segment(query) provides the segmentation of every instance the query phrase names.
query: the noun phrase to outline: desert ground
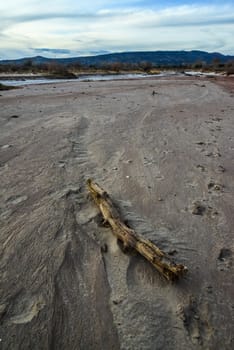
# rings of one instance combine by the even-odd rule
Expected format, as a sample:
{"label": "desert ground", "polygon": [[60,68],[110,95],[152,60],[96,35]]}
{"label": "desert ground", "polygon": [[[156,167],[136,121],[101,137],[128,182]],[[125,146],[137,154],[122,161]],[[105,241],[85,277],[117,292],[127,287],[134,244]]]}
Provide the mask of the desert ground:
{"label": "desert ground", "polygon": [[[6,350],[14,349],[125,350],[186,350],[190,349],[229,350],[234,349],[234,202],[233,198],[234,190],[234,89],[233,78],[178,78],[174,77],[102,82],[73,82],[25,86],[18,90],[0,91],[0,348]],[[189,273],[175,283],[167,282],[141,255],[123,252],[110,228],[101,226],[98,209],[87,195],[86,181],[90,177],[109,193],[120,209],[122,217],[137,232],[154,242],[177,262],[186,265]]]}

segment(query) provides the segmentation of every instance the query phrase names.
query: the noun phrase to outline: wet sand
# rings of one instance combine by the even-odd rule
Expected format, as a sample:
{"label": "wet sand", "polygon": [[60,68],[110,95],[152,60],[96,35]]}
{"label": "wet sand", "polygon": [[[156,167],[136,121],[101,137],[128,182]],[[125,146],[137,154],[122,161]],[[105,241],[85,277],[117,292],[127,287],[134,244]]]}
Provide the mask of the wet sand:
{"label": "wet sand", "polygon": [[[234,93],[233,78],[208,79],[187,77],[128,81],[92,82],[76,82],[26,86],[21,89],[1,92],[0,101],[0,299],[0,349],[107,349],[156,349],[178,350],[197,349],[234,349],[234,269],[233,265],[234,243],[234,200],[234,164],[233,160],[234,142]],[[169,253],[177,263],[185,264],[189,270],[185,278],[174,284],[164,281],[150,264],[138,255],[123,253],[110,230],[98,224],[98,212],[93,203],[87,198],[86,179],[91,177],[107,190],[120,207],[123,217],[137,231]]]}

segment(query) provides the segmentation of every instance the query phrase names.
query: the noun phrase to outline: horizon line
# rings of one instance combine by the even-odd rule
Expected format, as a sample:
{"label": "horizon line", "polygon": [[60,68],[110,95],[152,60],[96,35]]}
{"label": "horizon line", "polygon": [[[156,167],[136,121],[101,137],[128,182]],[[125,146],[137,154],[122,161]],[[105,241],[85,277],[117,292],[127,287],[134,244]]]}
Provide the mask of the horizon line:
{"label": "horizon line", "polygon": [[[196,49],[190,49],[192,50],[185,49],[177,50],[179,49],[172,50],[174,49],[170,50],[139,50],[119,51],[108,52],[102,53],[88,54],[73,56],[73,55],[66,57],[57,57],[57,54],[53,57],[47,57],[46,55],[40,54],[33,56],[23,56],[16,58],[8,58],[0,59],[0,62],[5,61],[13,61],[33,58],[40,57],[45,58],[50,60],[52,59],[59,60],[63,60],[75,58],[95,57],[112,55],[114,54],[135,53],[141,53],[170,52],[199,52],[211,54],[216,54],[221,55],[226,57],[231,56],[229,57],[234,57],[234,53],[232,54],[226,54],[221,52],[215,51],[208,51]],[[49,48],[43,49],[43,48],[40,50],[45,51],[52,52],[56,50],[56,49],[47,49]]]}

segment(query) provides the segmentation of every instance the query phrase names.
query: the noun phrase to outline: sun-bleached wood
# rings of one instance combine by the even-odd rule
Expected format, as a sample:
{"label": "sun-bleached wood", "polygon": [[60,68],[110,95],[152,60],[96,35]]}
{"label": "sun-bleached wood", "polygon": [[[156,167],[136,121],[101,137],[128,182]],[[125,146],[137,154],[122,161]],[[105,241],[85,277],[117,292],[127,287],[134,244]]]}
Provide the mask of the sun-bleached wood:
{"label": "sun-bleached wood", "polygon": [[121,221],[120,215],[116,207],[113,203],[108,193],[97,184],[90,179],[88,179],[87,182],[88,189],[94,201],[99,208],[103,217],[104,221],[108,223],[111,227],[116,237],[122,242],[125,249],[132,248],[134,249],[150,262],[158,271],[161,274],[168,280],[172,281],[177,279],[185,273],[187,269],[184,265],[180,264],[175,264],[165,252],[164,252],[153,243],[135,232],[134,230],[128,227],[125,223]]}

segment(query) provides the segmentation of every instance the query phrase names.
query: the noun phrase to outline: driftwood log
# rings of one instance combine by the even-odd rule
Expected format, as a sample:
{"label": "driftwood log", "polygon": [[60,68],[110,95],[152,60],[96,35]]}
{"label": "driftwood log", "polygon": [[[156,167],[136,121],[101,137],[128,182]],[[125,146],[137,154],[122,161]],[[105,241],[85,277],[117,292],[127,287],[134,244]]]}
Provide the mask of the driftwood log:
{"label": "driftwood log", "polygon": [[168,280],[172,281],[177,279],[181,276],[187,271],[186,267],[180,264],[175,264],[165,252],[164,252],[153,243],[135,232],[133,229],[129,228],[126,224],[122,222],[118,211],[112,202],[107,192],[101,188],[98,184],[94,182],[90,179],[88,179],[87,182],[88,189],[94,201],[99,208],[103,217],[104,221],[110,225],[112,229],[118,240],[122,241],[124,249],[133,248],[138,252],[145,258]]}

